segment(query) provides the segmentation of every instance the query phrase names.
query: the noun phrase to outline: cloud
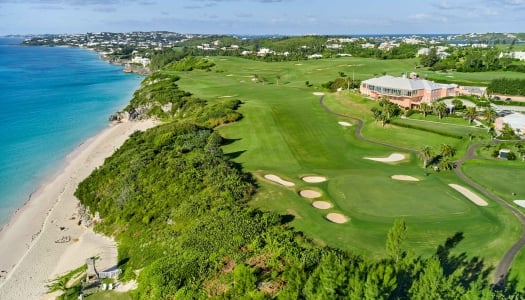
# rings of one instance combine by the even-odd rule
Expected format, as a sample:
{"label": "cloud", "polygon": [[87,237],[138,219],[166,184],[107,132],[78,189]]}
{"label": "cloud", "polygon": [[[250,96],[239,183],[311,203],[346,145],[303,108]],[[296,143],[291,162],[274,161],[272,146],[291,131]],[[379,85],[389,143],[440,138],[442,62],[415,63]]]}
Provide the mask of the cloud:
{"label": "cloud", "polygon": [[92,10],[96,12],[109,13],[113,13],[117,11],[118,10],[114,7],[97,7]]}
{"label": "cloud", "polygon": [[238,12],[240,13],[237,13],[236,12],[235,17],[242,18],[250,18],[254,16],[252,13]]}
{"label": "cloud", "polygon": [[436,3],[432,3],[433,6],[439,9],[444,10],[450,10],[461,9],[465,8],[464,6],[456,4],[457,3],[452,3],[445,1],[441,1],[443,2]]}

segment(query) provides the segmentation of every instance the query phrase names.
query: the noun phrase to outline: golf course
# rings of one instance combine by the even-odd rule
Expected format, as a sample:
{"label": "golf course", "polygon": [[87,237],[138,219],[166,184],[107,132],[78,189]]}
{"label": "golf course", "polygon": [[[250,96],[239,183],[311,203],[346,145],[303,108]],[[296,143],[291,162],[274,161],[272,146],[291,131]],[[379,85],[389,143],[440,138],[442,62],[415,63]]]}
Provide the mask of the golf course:
{"label": "golf course", "polygon": [[[234,98],[243,101],[239,111],[243,116],[242,120],[218,128],[226,142],[222,149],[231,159],[256,179],[259,190],[249,205],[288,216],[294,229],[303,232],[319,244],[335,247],[374,259],[384,258],[387,233],[396,219],[404,219],[408,228],[403,248],[420,255],[433,255],[437,246],[454,237],[459,237],[452,253],[481,258],[486,266],[496,266],[505,253],[522,235],[522,225],[512,212],[478,192],[463,181],[452,171],[424,168],[417,152],[426,145],[437,151],[442,144],[451,145],[456,151],[455,160],[464,156],[471,142],[490,141],[486,129],[471,126],[467,120],[399,120],[433,128],[433,132],[388,124],[384,126],[374,120],[370,111],[377,103],[360,95],[358,91],[346,90],[333,93],[323,89],[320,85],[338,77],[338,72],[344,72],[349,79],[362,80],[382,74],[397,75],[415,70],[416,60],[381,60],[361,58],[344,58],[268,63],[234,57],[209,57],[215,65],[211,70],[196,70],[189,72],[176,72],[181,78],[178,84],[182,89],[211,102]],[[490,191],[512,204],[515,199],[525,199],[525,188],[516,180],[525,176],[525,169],[522,161],[471,160],[462,167],[466,175]],[[457,80],[484,82],[488,77],[455,74]],[[525,265],[523,261],[524,254],[520,254],[514,262],[516,268]],[[460,138],[438,133],[441,131],[464,136]],[[512,276],[520,279],[520,273],[511,271]],[[515,198],[511,192],[517,193],[523,198]],[[474,141],[469,140],[468,135],[474,136]]]}

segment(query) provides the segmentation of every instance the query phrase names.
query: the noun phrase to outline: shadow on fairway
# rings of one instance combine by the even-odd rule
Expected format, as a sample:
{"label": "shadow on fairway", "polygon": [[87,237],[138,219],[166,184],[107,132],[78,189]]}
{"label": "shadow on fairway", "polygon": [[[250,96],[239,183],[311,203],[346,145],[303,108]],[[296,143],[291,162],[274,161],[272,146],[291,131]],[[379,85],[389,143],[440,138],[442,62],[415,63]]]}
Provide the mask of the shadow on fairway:
{"label": "shadow on fairway", "polygon": [[247,151],[245,150],[240,150],[242,151],[237,151],[229,153],[225,153],[224,155],[230,160],[231,160],[235,159],[239,157],[245,152]]}
{"label": "shadow on fairway", "polygon": [[221,146],[229,145],[235,143],[237,141],[241,140],[241,138],[222,138],[221,142]]}

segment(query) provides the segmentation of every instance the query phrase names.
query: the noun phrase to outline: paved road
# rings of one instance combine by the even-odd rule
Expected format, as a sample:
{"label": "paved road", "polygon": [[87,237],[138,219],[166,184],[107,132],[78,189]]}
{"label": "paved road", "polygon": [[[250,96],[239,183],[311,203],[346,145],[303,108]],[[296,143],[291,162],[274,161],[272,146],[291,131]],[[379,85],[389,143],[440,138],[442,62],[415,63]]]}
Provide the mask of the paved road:
{"label": "paved road", "polygon": [[487,197],[497,202],[512,212],[522,224],[523,230],[521,237],[504,255],[496,267],[494,274],[493,283],[498,290],[504,287],[510,267],[515,257],[525,244],[525,215],[515,207],[499,197],[489,192],[484,188],[470,179],[462,172],[462,164],[468,160],[476,157],[475,152],[480,145],[480,143],[475,143],[470,146],[465,156],[456,162],[457,166],[454,170],[458,177],[459,177],[470,186],[474,188]]}
{"label": "paved road", "polygon": [[[520,238],[505,254],[496,267],[494,274],[493,283],[495,289],[500,289],[504,287],[512,262],[518,253],[525,245],[525,215],[506,201],[491,193],[481,186],[473,181],[464,174],[461,167],[468,160],[476,157],[475,152],[480,145],[480,143],[476,143],[471,145],[467,151],[467,154],[462,158],[456,161],[456,167],[454,170],[458,177],[471,187],[478,191],[487,197],[497,202],[509,210],[518,218],[521,223],[523,228],[523,232]],[[358,125],[357,125],[355,134],[357,138],[367,142],[392,148],[410,152],[417,153],[417,151],[412,149],[404,148],[373,140],[371,140],[362,136],[361,131],[364,124],[363,120],[356,117],[338,113],[333,111],[324,104],[324,96],[321,96],[319,101],[321,106],[327,113],[356,121]]]}

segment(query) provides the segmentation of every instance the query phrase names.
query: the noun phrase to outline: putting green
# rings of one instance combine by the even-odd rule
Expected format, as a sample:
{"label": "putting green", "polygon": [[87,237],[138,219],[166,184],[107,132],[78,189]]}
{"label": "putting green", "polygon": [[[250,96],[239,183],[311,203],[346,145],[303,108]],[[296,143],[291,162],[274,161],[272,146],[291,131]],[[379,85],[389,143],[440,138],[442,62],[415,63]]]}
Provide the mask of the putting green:
{"label": "putting green", "polygon": [[[429,216],[446,218],[451,215],[466,214],[471,210],[472,204],[461,199],[447,186],[439,186],[432,182],[424,181],[413,183],[391,180],[390,177],[369,172],[365,181],[360,174],[347,175],[332,179],[328,184],[329,194],[342,209],[353,213],[371,216],[395,218],[400,217],[422,217]],[[428,190],[433,190],[432,195],[428,195]]]}

